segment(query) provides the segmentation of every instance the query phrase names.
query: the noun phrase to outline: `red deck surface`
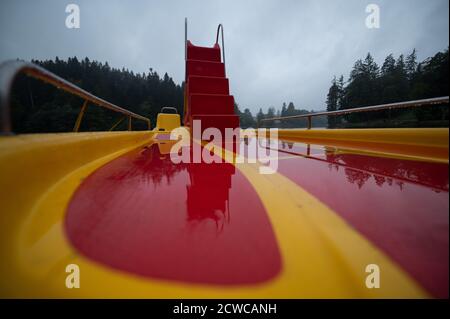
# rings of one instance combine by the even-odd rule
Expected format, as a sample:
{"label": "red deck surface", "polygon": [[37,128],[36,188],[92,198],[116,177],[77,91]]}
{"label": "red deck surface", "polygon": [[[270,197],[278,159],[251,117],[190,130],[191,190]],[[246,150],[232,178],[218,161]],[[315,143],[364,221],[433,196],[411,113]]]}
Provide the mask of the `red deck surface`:
{"label": "red deck surface", "polygon": [[264,207],[253,188],[240,172],[232,164],[173,164],[169,155],[160,154],[157,144],[153,144],[149,149],[132,152],[113,161],[98,170],[86,179],[75,193],[67,210],[66,229],[70,241],[84,255],[112,267],[144,276],[184,281],[217,284],[241,284],[262,282],[275,276],[281,269],[281,258],[273,231]]}
{"label": "red deck surface", "polygon": [[316,149],[309,150],[305,144],[297,143],[284,143],[280,147],[280,154],[296,154],[300,157],[283,160],[279,162],[278,172],[286,176],[330,207],[367,238],[385,252],[434,296],[444,298],[448,297],[449,289],[449,193],[449,177],[448,164],[433,163],[353,154],[337,154]]}
{"label": "red deck surface", "polygon": [[[83,182],[71,201],[67,214],[66,227],[69,239],[80,252],[91,258],[116,268],[147,276],[187,281],[226,284],[255,283],[273,278],[282,268],[277,243],[263,205],[250,184],[232,164],[173,164],[168,155],[160,155],[156,143],[149,149],[142,152],[132,152],[102,167]],[[336,152],[332,149],[309,147],[305,144],[279,141],[271,144],[272,148],[279,144],[279,155],[294,157],[280,159],[277,172],[284,175],[322,201],[365,237],[378,247],[435,297],[448,297],[449,237],[448,164],[433,163]]]}

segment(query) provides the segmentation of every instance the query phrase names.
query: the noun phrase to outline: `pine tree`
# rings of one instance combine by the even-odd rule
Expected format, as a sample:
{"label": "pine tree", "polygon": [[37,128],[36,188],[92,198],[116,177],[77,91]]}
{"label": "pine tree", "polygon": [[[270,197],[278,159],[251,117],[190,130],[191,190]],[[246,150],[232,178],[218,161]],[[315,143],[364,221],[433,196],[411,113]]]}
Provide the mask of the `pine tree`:
{"label": "pine tree", "polygon": [[255,128],[256,126],[255,120],[252,115],[250,110],[247,108],[246,108],[243,113],[240,114],[240,126],[243,128]]}
{"label": "pine tree", "polygon": [[404,101],[408,99],[409,83],[408,75],[406,67],[405,60],[403,55],[400,55],[396,62],[395,69],[395,76],[394,78],[395,84],[397,88],[397,93],[396,98],[394,102]]}
{"label": "pine tree", "polygon": [[388,76],[392,74],[395,70],[395,59],[393,55],[394,54],[389,54],[386,58],[382,66],[381,71],[381,76]]}
{"label": "pine tree", "polygon": [[385,59],[381,69],[381,74],[379,82],[380,82],[380,94],[381,98],[380,103],[390,103],[394,102],[398,100],[397,84],[396,73],[396,61],[393,54],[389,54]]}
{"label": "pine tree", "polygon": [[344,81],[344,77],[345,76],[341,75],[337,83],[339,91],[338,102],[337,109],[343,109],[343,108],[345,104],[345,99],[344,101],[345,94]]}
{"label": "pine tree", "polygon": [[408,76],[408,80],[412,81],[417,71],[418,64],[417,61],[417,56],[416,49],[412,49],[414,50],[407,56],[406,61],[406,71]]}
{"label": "pine tree", "polygon": [[[346,103],[342,105],[343,109],[367,106],[378,104],[380,100],[379,73],[379,68],[369,52],[364,60],[358,60],[355,64],[349,78],[349,82],[345,90],[345,94],[342,96]],[[367,121],[368,115],[364,113],[357,113],[353,114],[347,115],[345,117],[347,121],[357,123]]]}
{"label": "pine tree", "polygon": [[364,74],[368,76],[370,80],[375,80],[378,78],[379,74],[379,68],[377,64],[370,53],[368,53],[364,61],[363,66]]}
{"label": "pine tree", "polygon": [[285,102],[284,101],[282,107],[281,112],[281,116],[286,116],[287,114],[286,115],[287,109],[287,107]]}
{"label": "pine tree", "polygon": [[260,108],[256,116],[256,118],[258,126],[264,126],[265,123],[261,122],[261,120],[265,118],[264,114],[262,110],[262,108]]}
{"label": "pine tree", "polygon": [[[276,112],[274,107],[269,107],[266,117],[267,118],[274,118],[276,116]],[[266,122],[268,128],[269,127],[275,127],[275,121],[273,120]]]}
{"label": "pine tree", "polygon": [[[326,106],[327,104],[327,111],[330,112],[338,110],[339,92],[339,86],[335,76],[332,81],[332,84],[329,90],[327,97]],[[329,116],[328,119],[328,128],[335,128],[336,126],[336,118],[333,116]]]}
{"label": "pine tree", "polygon": [[289,116],[295,115],[297,114],[296,111],[295,107],[293,103],[294,102],[290,102],[287,107],[286,111],[286,115]]}

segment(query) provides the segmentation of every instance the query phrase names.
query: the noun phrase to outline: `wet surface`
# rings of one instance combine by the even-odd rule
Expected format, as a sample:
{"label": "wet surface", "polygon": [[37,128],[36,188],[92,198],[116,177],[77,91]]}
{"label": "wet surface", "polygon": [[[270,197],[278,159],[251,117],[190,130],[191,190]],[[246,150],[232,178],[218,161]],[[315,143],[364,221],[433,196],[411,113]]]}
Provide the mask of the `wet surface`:
{"label": "wet surface", "polygon": [[245,284],[262,282],[272,278],[281,270],[281,259],[274,233],[266,212],[258,196],[248,181],[232,164],[207,164],[203,163],[187,164],[174,164],[169,156],[172,142],[158,142],[145,149],[131,152],[101,167],[84,181],[74,195],[67,210],[66,231],[71,242],[81,253],[92,259],[112,267],[144,276],[190,282],[218,284]]}
{"label": "wet surface", "polygon": [[[249,181],[231,164],[208,164],[204,163],[174,164],[168,155],[172,143],[162,139],[144,150],[132,152],[105,165],[85,180],[73,197],[67,212],[66,227],[69,238],[78,250],[89,257],[113,267],[145,276],[195,282],[226,284],[257,283],[274,277],[280,271],[282,263],[277,242],[265,209]],[[277,173],[282,174],[323,202],[406,271],[434,296],[448,297],[449,219],[448,215],[449,201],[448,164],[373,156],[343,149],[292,142],[243,139],[237,149],[249,160],[259,158],[255,146],[272,153],[265,155],[278,160]]]}
{"label": "wet surface", "polygon": [[448,297],[449,251],[449,218],[448,214],[449,204],[449,179],[448,164],[363,155],[330,147],[284,142],[269,146],[277,150],[280,158],[287,154],[296,156],[279,160],[278,173],[283,174],[326,204],[373,243],[386,253],[432,294],[439,297]]}

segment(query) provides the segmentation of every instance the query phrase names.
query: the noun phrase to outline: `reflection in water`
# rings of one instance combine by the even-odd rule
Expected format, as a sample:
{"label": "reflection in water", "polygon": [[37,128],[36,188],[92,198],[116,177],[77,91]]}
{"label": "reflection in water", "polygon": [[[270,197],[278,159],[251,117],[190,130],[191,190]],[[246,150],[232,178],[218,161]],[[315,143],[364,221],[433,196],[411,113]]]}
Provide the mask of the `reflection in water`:
{"label": "reflection in water", "polygon": [[228,208],[229,198],[229,191],[231,187],[231,178],[235,171],[235,167],[227,163],[220,164],[214,163],[207,165],[187,164],[191,184],[187,186],[187,207],[188,221],[195,222],[201,221],[207,219],[212,219],[216,224],[216,226],[219,231],[223,230],[224,224],[230,220],[230,213]]}
{"label": "reflection in water", "polygon": [[390,257],[433,295],[443,298],[448,298],[449,241],[449,225],[448,220],[449,199],[448,164],[377,156],[359,153],[355,151],[337,148],[320,146],[312,146],[310,156],[307,144],[295,143],[290,151],[279,147],[278,152],[294,155],[279,161],[278,173],[282,174],[313,195],[325,204]]}
{"label": "reflection in water", "polygon": [[215,223],[218,231],[222,231],[226,222],[230,220],[229,203],[229,193],[232,177],[235,173],[235,168],[232,164],[226,163],[213,163],[209,164],[199,163],[181,163],[174,165],[170,157],[170,152],[171,148],[175,142],[171,141],[160,141],[142,149],[138,156],[134,157],[132,161],[133,165],[125,167],[121,170],[115,172],[108,177],[109,179],[126,182],[127,179],[139,179],[139,183],[151,184],[157,187],[163,183],[166,185],[170,185],[175,174],[177,174],[182,171],[187,171],[190,183],[186,187],[187,198],[186,203],[187,221],[194,223],[198,223],[202,221],[211,220]]}
{"label": "reflection in water", "polygon": [[281,268],[281,259],[271,224],[259,197],[247,179],[230,164],[183,163],[174,165],[170,157],[172,141],[160,141],[146,148],[133,151],[110,162],[93,173],[78,188],[70,202],[65,220],[67,236],[75,248],[87,257],[112,267],[144,276],[191,282],[222,284],[247,284],[263,282],[275,276]]}
{"label": "reflection in water", "polygon": [[181,171],[186,169],[186,165],[182,163],[179,165],[173,165],[170,159],[170,148],[174,143],[169,141],[167,142],[159,142],[143,148],[140,152],[138,156],[134,157],[132,161],[133,165],[129,166],[124,166],[123,169],[116,171],[107,178],[112,180],[125,181],[129,179],[139,178],[140,182],[157,186],[161,184],[164,177],[169,185],[174,175]]}
{"label": "reflection in water", "polygon": [[448,165],[443,163],[436,163],[385,157],[379,157],[360,154],[356,152],[343,149],[338,149],[331,147],[313,146],[310,144],[296,143],[280,141],[277,150],[281,153],[285,153],[328,163],[330,170],[338,171],[341,167],[343,169],[349,182],[358,186],[358,188],[362,188],[369,179],[374,178],[377,185],[381,187],[385,183],[390,186],[396,185],[401,189],[405,182],[409,182],[429,187],[436,192],[444,191],[448,192],[449,188]]}
{"label": "reflection in water", "polygon": [[366,181],[370,179],[371,178],[371,174],[367,173],[367,172],[355,170],[347,168],[344,169],[345,173],[349,182],[357,185],[359,187],[357,188],[362,188]]}
{"label": "reflection in water", "polygon": [[340,166],[345,168],[345,172],[349,182],[355,183],[360,189],[372,176],[378,186],[382,187],[385,183],[390,186],[395,185],[402,189],[405,182],[409,182],[426,186],[437,192],[449,190],[448,173],[448,165],[444,164],[414,161],[391,158],[374,157],[356,154],[337,154],[333,151],[326,153],[326,160],[330,163],[337,164],[336,169]]}

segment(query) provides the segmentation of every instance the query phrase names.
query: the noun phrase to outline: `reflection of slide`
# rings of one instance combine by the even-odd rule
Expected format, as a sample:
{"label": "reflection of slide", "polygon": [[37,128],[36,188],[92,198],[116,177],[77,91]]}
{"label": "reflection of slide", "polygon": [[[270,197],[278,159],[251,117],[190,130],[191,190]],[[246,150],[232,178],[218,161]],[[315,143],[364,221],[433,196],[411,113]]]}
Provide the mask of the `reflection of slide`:
{"label": "reflection of slide", "polygon": [[235,173],[235,167],[231,164],[221,164],[213,163],[208,165],[204,165],[190,164],[187,166],[190,179],[190,184],[187,188],[187,212],[189,221],[201,221],[204,219],[211,219],[216,223],[218,230],[222,231],[225,223],[230,223],[229,198],[229,194],[232,181],[232,177]]}
{"label": "reflection of slide", "polygon": [[[263,282],[275,276],[280,270],[281,262],[277,244],[266,212],[258,196],[244,176],[236,170],[232,164],[173,164],[167,151],[168,142],[158,142],[144,149],[131,152],[107,164],[86,179],[75,193],[68,207],[66,222],[66,231],[71,242],[80,253],[107,266],[148,277],[172,279],[188,282],[217,283],[231,285]],[[246,209],[250,203],[252,210]]]}

